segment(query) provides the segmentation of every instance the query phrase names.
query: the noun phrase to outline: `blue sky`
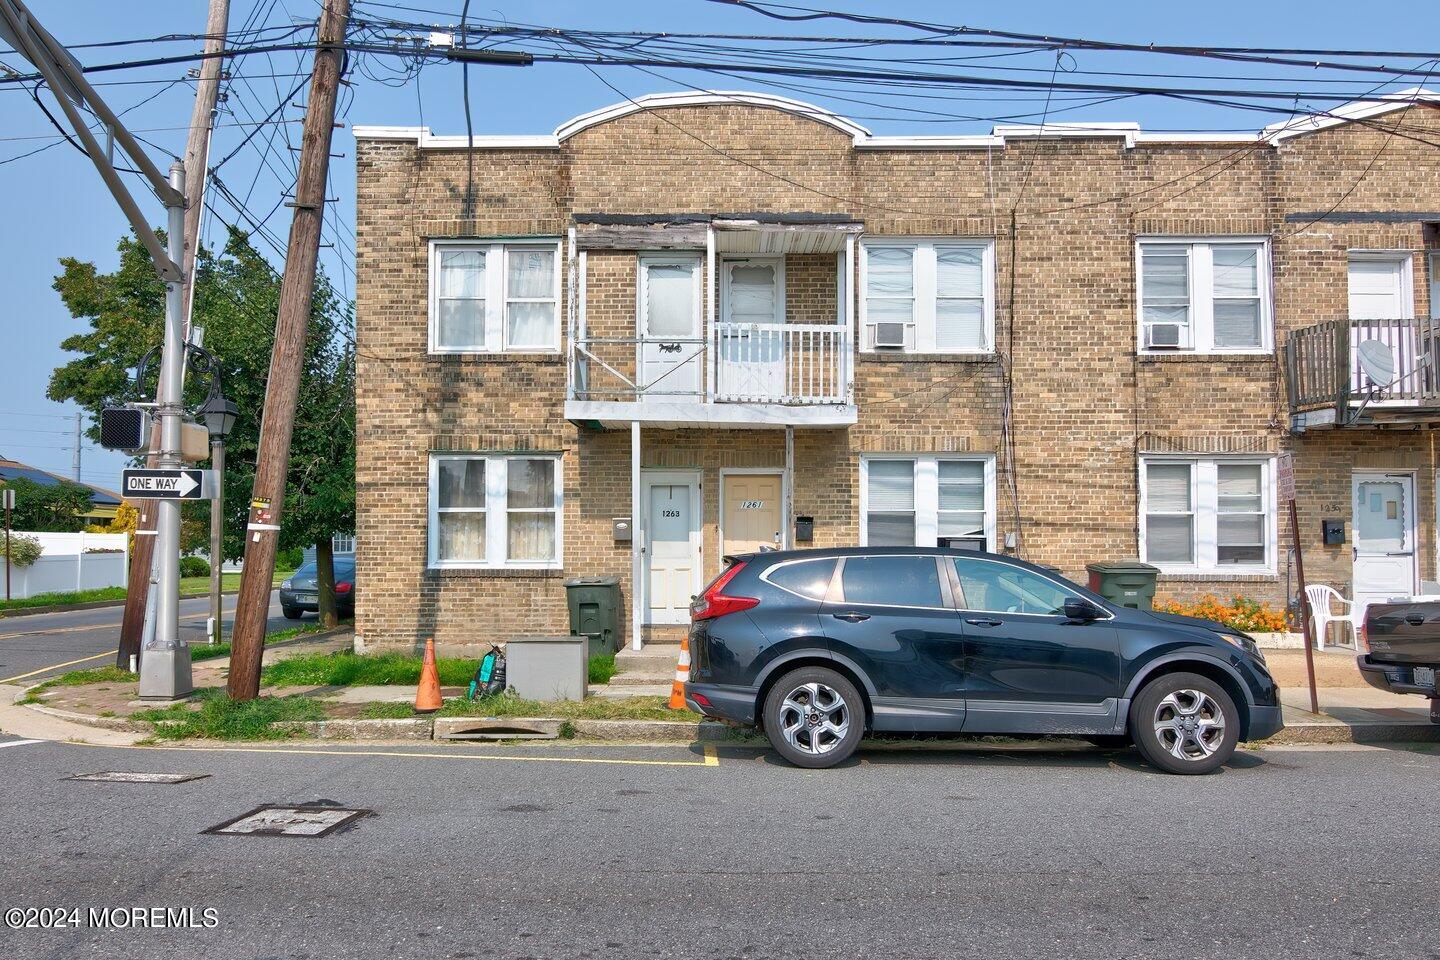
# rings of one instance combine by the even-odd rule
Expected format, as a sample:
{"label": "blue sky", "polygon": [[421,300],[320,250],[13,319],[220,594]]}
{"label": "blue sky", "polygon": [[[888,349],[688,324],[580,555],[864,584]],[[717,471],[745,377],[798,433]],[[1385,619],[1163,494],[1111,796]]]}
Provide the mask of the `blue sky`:
{"label": "blue sky", "polygon": [[[53,131],[28,95],[12,85],[0,89],[0,213],[9,228],[0,237],[6,290],[0,320],[5,375],[0,378],[0,455],[69,474],[74,408],[49,402],[44,395],[51,369],[68,358],[57,344],[86,325],[68,315],[51,286],[61,256],[77,256],[113,268],[116,242],[127,226],[87,160],[64,143],[25,159],[8,160],[50,143]],[[1440,4],[1409,5],[1398,16],[1362,15],[1354,2],[1161,4],[1046,2],[997,5],[947,2],[811,0],[809,5],[948,23],[1133,42],[1403,50],[1440,47]],[[478,0],[470,6],[475,18],[562,27],[751,33],[875,35],[881,28],[833,22],[785,24],[739,9],[693,0],[657,2],[526,2]],[[545,133],[577,114],[615,102],[618,96],[579,65],[538,64],[529,68],[471,67],[471,99],[476,133]],[[338,220],[353,226],[353,124],[425,124],[438,133],[464,133],[459,65],[426,67],[419,80],[393,86],[357,74],[344,128],[336,133],[332,194],[339,197]],[[111,0],[31,0],[32,10],[67,45],[204,30],[205,0],[116,3]],[[141,102],[124,119],[165,150],[181,152],[194,94],[190,83],[161,84],[184,76],[185,65],[107,74],[100,92],[117,112]],[[263,113],[302,78],[288,75],[309,68],[292,52],[232,65],[231,100],[212,147],[212,163],[237,145],[247,129],[234,124]],[[1256,128],[1271,119],[1255,113],[1149,98],[1134,98],[1052,117],[1067,120],[1135,120],[1150,128]],[[221,172],[230,189],[249,197],[249,209],[262,216],[282,199],[278,179],[289,151],[277,136],[267,170],[255,149],[245,148]],[[879,133],[984,132],[990,122],[905,122],[899,114],[816,94],[769,88],[852,116]],[[602,76],[626,95],[698,87],[768,89],[760,84],[680,72],[658,77],[612,66]],[[458,22],[461,0],[397,0],[403,7],[357,2],[355,14],[441,24]],[[316,16],[315,0],[232,0],[231,29],[257,13],[270,25]],[[1174,71],[1178,62],[1148,56],[1075,53],[1073,66],[1082,70]],[[176,53],[198,43],[76,50],[83,64]],[[84,480],[114,486],[125,458],[87,445],[83,455]],[[322,251],[324,266],[347,292],[351,289],[348,226],[339,226],[337,247]],[[986,117],[1042,108],[1038,100],[1006,102],[995,99],[953,104],[943,109]],[[1261,71],[1193,60],[1182,68],[1195,74]],[[1054,55],[1034,52],[1005,63],[1050,69]],[[289,223],[282,205],[267,224],[282,239]],[[136,185],[142,204],[160,222],[160,207]],[[0,61],[25,70],[23,61],[11,54]],[[169,159],[157,149],[152,155],[163,168]],[[212,221],[207,236],[220,237],[220,225]],[[298,122],[284,127],[298,143]]]}

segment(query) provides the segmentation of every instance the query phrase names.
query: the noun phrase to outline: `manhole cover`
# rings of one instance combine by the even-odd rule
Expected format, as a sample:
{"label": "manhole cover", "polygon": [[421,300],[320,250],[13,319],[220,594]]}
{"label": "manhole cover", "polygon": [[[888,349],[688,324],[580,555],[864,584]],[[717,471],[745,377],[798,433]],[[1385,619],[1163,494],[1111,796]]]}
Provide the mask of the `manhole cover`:
{"label": "manhole cover", "polygon": [[268,806],[262,806],[229,821],[203,831],[204,834],[323,837],[371,813],[369,810],[323,806]]}
{"label": "manhole cover", "polygon": [[100,782],[146,783],[176,784],[208,777],[210,774],[184,773],[160,773],[108,771],[71,776],[63,779],[79,781]]}

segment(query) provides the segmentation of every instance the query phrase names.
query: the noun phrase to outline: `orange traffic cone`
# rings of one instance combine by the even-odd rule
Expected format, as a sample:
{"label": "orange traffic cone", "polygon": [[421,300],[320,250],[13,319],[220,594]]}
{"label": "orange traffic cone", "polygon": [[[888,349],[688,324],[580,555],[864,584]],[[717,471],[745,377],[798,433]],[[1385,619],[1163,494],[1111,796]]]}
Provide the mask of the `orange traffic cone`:
{"label": "orange traffic cone", "polygon": [[423,660],[422,669],[414,705],[416,712],[433,712],[439,710],[443,704],[440,688],[433,637],[427,638]]}
{"label": "orange traffic cone", "polygon": [[688,681],[690,662],[690,656],[688,646],[688,638],[681,638],[680,652],[669,702],[670,709],[684,710],[687,706],[685,701],[684,684]]}

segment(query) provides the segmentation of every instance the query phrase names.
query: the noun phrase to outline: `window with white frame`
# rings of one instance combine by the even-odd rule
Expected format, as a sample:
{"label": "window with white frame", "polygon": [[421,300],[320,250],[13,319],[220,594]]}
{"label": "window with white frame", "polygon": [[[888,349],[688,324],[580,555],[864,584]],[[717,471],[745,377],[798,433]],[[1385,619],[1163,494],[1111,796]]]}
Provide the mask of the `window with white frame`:
{"label": "window with white frame", "polygon": [[547,456],[490,454],[446,454],[431,456],[429,486],[429,561],[431,567],[472,568],[558,568],[561,564],[561,493],[559,457]]}
{"label": "window with white frame", "polygon": [[1141,351],[1265,352],[1272,342],[1267,243],[1261,240],[1248,239],[1168,240],[1142,240],[1138,245],[1140,344]]}
{"label": "window with white frame", "polygon": [[874,456],[861,460],[861,544],[873,546],[936,546],[940,538],[957,539],[980,550],[994,548],[994,464],[991,458],[940,455],[914,456]]}
{"label": "window with white frame", "polygon": [[1141,459],[1141,558],[1163,570],[1232,572],[1273,571],[1275,559],[1275,516],[1271,461],[1262,460],[1150,457]]}
{"label": "window with white frame", "polygon": [[872,351],[899,350],[924,353],[985,353],[993,350],[994,283],[993,242],[934,240],[874,240],[861,243],[861,313],[864,349]]}
{"label": "window with white frame", "polygon": [[430,352],[438,353],[553,352],[559,350],[560,241],[547,239],[534,241],[483,242],[433,241],[430,248]]}

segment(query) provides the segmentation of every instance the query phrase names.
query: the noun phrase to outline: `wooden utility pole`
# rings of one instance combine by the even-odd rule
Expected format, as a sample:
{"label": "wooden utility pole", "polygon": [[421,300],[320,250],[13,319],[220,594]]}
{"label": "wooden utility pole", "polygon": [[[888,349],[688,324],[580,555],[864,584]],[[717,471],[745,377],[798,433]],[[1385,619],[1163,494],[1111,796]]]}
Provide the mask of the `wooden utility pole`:
{"label": "wooden utility pole", "polygon": [[285,494],[293,424],[303,364],[326,197],[325,193],[350,0],[326,0],[322,14],[302,137],[300,162],[263,411],[240,591],[233,625],[228,690],[231,700],[248,700],[257,697],[275,559]]}
{"label": "wooden utility pole", "polygon": [[[183,325],[188,340],[194,291],[194,265],[197,257],[204,188],[208,172],[208,155],[224,59],[218,55],[224,51],[228,26],[229,0],[210,0],[204,49],[209,56],[201,62],[191,123],[184,160],[186,173],[182,295]],[[136,535],[133,542],[116,666],[128,670],[131,657],[139,655],[151,579],[157,510],[154,500],[139,500]],[[146,468],[158,467],[158,453],[147,457]]]}

